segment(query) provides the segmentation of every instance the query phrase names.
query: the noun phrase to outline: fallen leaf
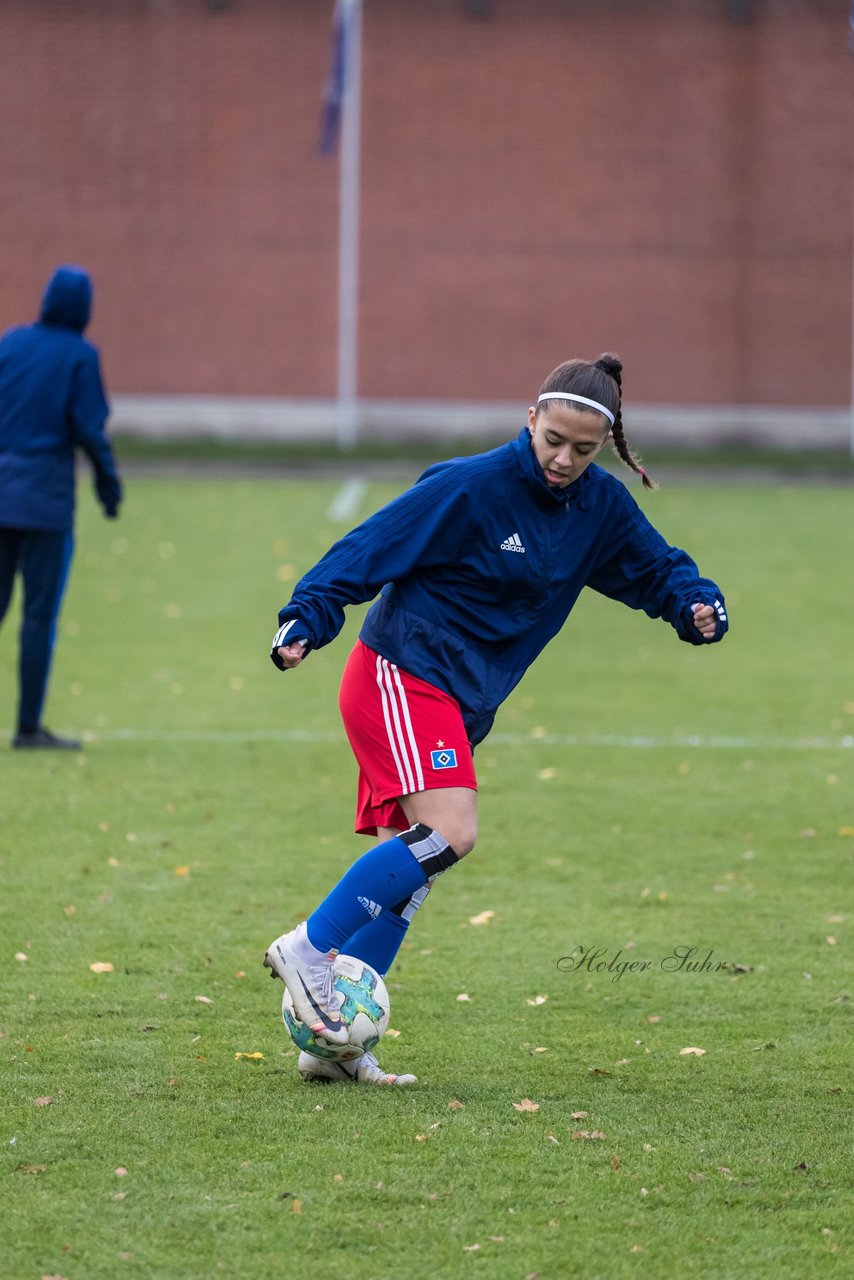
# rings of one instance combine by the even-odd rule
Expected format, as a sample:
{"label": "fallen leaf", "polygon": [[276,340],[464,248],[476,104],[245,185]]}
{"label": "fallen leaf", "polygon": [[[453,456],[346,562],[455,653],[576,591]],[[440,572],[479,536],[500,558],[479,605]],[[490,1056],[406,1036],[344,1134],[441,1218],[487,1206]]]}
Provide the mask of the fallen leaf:
{"label": "fallen leaf", "polygon": [[687,1055],[702,1056],[706,1053],[706,1049],[695,1047],[685,1047],[679,1050],[681,1056]]}
{"label": "fallen leaf", "polygon": [[831,935],[828,935],[825,940],[827,944],[832,946],[837,944],[837,940],[835,936]]}
{"label": "fallen leaf", "polygon": [[73,916],[76,912],[77,908],[73,905],[69,905],[63,908],[64,914],[69,917]]}
{"label": "fallen leaf", "polygon": [[481,1246],[478,1242],[469,1246],[464,1246],[463,1250],[467,1252],[473,1252],[479,1250]]}
{"label": "fallen leaf", "polygon": [[854,826],[849,826],[845,825],[838,829],[838,835],[844,837],[854,837]]}
{"label": "fallen leaf", "polygon": [[495,912],[491,910],[485,910],[476,915],[469,918],[469,923],[477,926],[487,924],[494,917]]}
{"label": "fallen leaf", "polygon": [[190,866],[181,865],[175,867],[173,872],[176,876],[183,877],[189,876],[190,872]]}
{"label": "fallen leaf", "polygon": [[120,1202],[126,1198],[127,1192],[122,1191],[122,1192],[115,1193],[112,1197],[112,1200],[116,1202]]}
{"label": "fallen leaf", "polygon": [[16,1171],[29,1174],[39,1174],[47,1170],[47,1166],[36,1164],[21,1164],[16,1167]]}
{"label": "fallen leaf", "polygon": [[661,1021],[661,1015],[648,1015],[646,1019],[647,1023],[651,1024],[655,1024]]}
{"label": "fallen leaf", "polygon": [[610,1076],[611,1072],[607,1070],[599,1068],[590,1068],[590,1075]]}
{"label": "fallen leaf", "polygon": [[466,993],[460,993],[456,998],[456,1002],[471,1002],[471,997]]}
{"label": "fallen leaf", "polygon": [[213,1000],[205,995],[196,995],[194,998],[195,1002],[211,1005],[213,1004]]}
{"label": "fallen leaf", "polygon": [[235,1052],[235,1059],[263,1060],[265,1054],[255,1051],[257,1052]]}
{"label": "fallen leaf", "polygon": [[94,962],[89,965],[90,970],[96,974],[113,972],[114,968],[113,964],[109,962]]}
{"label": "fallen leaf", "polygon": [[548,995],[538,995],[533,998],[526,998],[526,1004],[530,1006],[538,1006],[544,1004],[548,999]]}
{"label": "fallen leaf", "polygon": [[128,1172],[127,1168],[120,1166],[114,1170],[115,1177],[121,1177],[119,1178],[127,1176]]}
{"label": "fallen leaf", "polygon": [[611,1159],[611,1166],[614,1171],[619,1171],[621,1167],[621,1164],[619,1156],[615,1154],[612,1154]]}
{"label": "fallen leaf", "polygon": [[426,1141],[426,1134],[416,1134],[414,1138],[415,1142],[422,1142]]}
{"label": "fallen leaf", "polygon": [[28,958],[27,954],[23,952],[16,952],[14,957],[17,961],[22,962],[27,962]]}
{"label": "fallen leaf", "polygon": [[630,1063],[631,1059],[625,1058],[616,1061],[614,1065],[619,1066],[626,1065]]}
{"label": "fallen leaf", "polygon": [[570,1136],[572,1140],[601,1140],[606,1137],[605,1133],[601,1131],[576,1130],[571,1132]]}
{"label": "fallen leaf", "polygon": [[401,1033],[400,1030],[388,1028],[385,1033],[386,1037],[396,1038],[400,1037]]}
{"label": "fallen leaf", "polygon": [[41,1096],[34,1099],[34,1103],[36,1106],[43,1107],[51,1104],[53,1100],[51,1096]]}
{"label": "fallen leaf", "polygon": [[293,1203],[292,1208],[293,1213],[298,1215],[301,1214],[302,1209],[301,1200],[299,1199],[294,1199]]}
{"label": "fallen leaf", "polygon": [[452,1099],[447,1105],[449,1109],[454,1110],[458,1110],[463,1108],[465,1104],[457,1099]]}
{"label": "fallen leaf", "polygon": [[570,1118],[577,1119],[583,1119],[588,1118],[589,1113],[586,1111],[576,1111],[571,1113]]}
{"label": "fallen leaf", "polygon": [[556,1145],[559,1145],[559,1141],[554,1134],[549,1134],[545,1135],[545,1139]]}
{"label": "fallen leaf", "polygon": [[529,1099],[525,1098],[518,1103],[513,1103],[513,1108],[520,1112],[535,1112],[539,1110],[540,1106]]}

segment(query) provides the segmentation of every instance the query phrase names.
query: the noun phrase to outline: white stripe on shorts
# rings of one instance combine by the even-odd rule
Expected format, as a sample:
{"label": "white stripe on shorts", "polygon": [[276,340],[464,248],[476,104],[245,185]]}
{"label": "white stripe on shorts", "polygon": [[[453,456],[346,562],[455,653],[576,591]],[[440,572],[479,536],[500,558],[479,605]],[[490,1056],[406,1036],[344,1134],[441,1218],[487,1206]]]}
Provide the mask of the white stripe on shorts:
{"label": "white stripe on shorts", "polygon": [[424,789],[424,780],[408,708],[406,693],[395,664],[378,655],[376,664],[377,674],[377,683],[381,693],[384,719],[389,745],[396,765],[401,786],[401,794],[410,794]]}

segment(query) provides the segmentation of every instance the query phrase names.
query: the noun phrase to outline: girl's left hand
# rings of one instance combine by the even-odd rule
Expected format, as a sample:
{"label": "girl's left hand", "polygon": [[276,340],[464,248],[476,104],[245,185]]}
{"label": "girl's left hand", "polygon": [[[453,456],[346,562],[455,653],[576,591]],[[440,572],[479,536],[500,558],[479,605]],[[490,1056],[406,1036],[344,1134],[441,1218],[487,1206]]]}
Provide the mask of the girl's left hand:
{"label": "girl's left hand", "polygon": [[706,641],[714,638],[717,627],[717,615],[714,606],[707,604],[694,604],[692,608],[694,613],[694,625]]}

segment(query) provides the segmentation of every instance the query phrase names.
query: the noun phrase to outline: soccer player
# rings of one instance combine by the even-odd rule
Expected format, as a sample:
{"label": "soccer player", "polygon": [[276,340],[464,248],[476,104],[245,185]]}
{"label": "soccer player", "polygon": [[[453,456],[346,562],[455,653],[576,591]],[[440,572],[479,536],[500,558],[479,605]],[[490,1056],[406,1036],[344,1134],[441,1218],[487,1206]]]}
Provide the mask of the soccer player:
{"label": "soccer player", "polygon": [[[339,708],[359,769],[355,832],[379,837],[375,846],[356,861],[305,922],[270,943],[264,962],[288,987],[298,1018],[332,1045],[348,1040],[331,966],[338,952],[356,956],[386,975],[417,909],[436,880],[472,850],[477,834],[476,780],[472,749],[487,736],[499,707],[543,648],[559,631],[585,586],[670,623],[681,640],[700,646],[721,640],[729,625],[723,595],[684,551],[670,546],[645,517],[623,484],[593,461],[610,438],[617,455],[651,488],[655,487],[625,440],[621,410],[622,363],[607,353],[593,363],[568,360],[548,375],[517,439],[488,452],[431,466],[415,485],[339,540],[299,582],[281,613],[270,656],[280,670],[298,667],[310,651],[331,642],[343,626],[345,605],[377,599],[368,613],[342,679]],[[299,1071],[306,1079],[351,1079],[370,1084],[409,1084],[415,1077],[385,1074],[372,1055],[345,1065],[300,1054]]]}
{"label": "soccer player", "polygon": [[45,289],[38,322],[9,329],[0,340],[0,623],[7,611],[16,575],[20,573],[24,590],[23,615],[20,637],[18,719],[13,748],[77,750],[81,742],[51,733],[41,722],[60,607],[72,558],[75,493],[74,454],[78,447],[88,455],[93,468],[96,494],[108,518],[116,518],[122,495],[121,484],[105,428],[109,410],[102,382],[98,350],[82,336],[90,318],[93,289],[87,271],[67,264],[55,269]]}

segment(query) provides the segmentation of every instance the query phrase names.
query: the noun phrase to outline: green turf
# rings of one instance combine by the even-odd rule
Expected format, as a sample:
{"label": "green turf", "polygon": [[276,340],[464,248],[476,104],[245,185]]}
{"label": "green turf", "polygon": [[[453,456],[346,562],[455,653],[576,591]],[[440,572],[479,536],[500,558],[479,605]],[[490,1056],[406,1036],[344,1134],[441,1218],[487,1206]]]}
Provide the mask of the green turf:
{"label": "green turf", "polygon": [[[669,540],[685,545],[726,588],[733,628],[724,645],[699,651],[679,643],[669,628],[590,594],[507,705],[477,757],[481,787],[481,837],[473,857],[437,885],[390,977],[394,1037],[381,1044],[383,1065],[420,1076],[410,1091],[305,1086],[279,1018],[280,989],[259,967],[265,943],[309,909],[365,844],[350,833],[354,768],[339,726],[335,688],[359,615],[336,644],[287,676],[274,672],[266,648],[291,581],[343,530],[326,514],[338,481],[144,479],[131,477],[123,519],[107,524],[83,491],[75,568],[62,622],[47,723],[58,730],[88,730],[86,751],[68,756],[11,752],[0,742],[0,928],[3,1231],[0,1235],[0,1278],[90,1280],[279,1276],[564,1278],[848,1277],[854,1272],[850,1191],[854,673],[849,585],[854,546],[850,488],[670,487],[641,500]],[[12,721],[16,616],[0,632],[0,699]],[[359,517],[393,494],[390,484],[370,484]],[[696,947],[694,971],[662,964],[680,947]]]}

